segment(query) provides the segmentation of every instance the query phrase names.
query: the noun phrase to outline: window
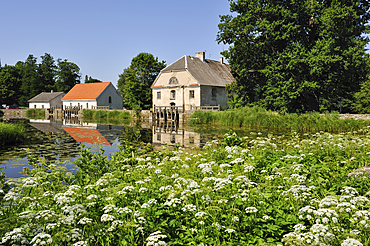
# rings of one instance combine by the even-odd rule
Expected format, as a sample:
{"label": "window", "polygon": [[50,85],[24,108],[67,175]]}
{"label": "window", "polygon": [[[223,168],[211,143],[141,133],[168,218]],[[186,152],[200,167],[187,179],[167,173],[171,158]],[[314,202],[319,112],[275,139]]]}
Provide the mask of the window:
{"label": "window", "polygon": [[178,84],[178,79],[175,77],[171,77],[169,81],[169,84]]}
{"label": "window", "polygon": [[189,136],[189,144],[194,144],[194,136]]}
{"label": "window", "polygon": [[175,135],[171,135],[170,138],[171,143],[175,143],[176,141]]}
{"label": "window", "polygon": [[189,98],[195,98],[194,94],[194,90],[190,90],[189,93]]}
{"label": "window", "polygon": [[157,141],[161,141],[161,134],[158,134],[157,137]]}
{"label": "window", "polygon": [[217,88],[212,88],[212,96],[215,97],[217,92],[216,89]]}
{"label": "window", "polygon": [[36,103],[34,106],[35,110],[37,106],[36,107]]}
{"label": "window", "polygon": [[173,100],[174,100],[176,95],[176,91],[174,90],[173,89],[170,93],[170,99]]}
{"label": "window", "polygon": [[88,103],[86,103],[86,107],[88,110]]}
{"label": "window", "polygon": [[110,95],[108,99],[109,100],[109,104],[113,103],[112,102],[112,99]]}
{"label": "window", "polygon": [[161,92],[157,92],[157,99],[161,99]]}

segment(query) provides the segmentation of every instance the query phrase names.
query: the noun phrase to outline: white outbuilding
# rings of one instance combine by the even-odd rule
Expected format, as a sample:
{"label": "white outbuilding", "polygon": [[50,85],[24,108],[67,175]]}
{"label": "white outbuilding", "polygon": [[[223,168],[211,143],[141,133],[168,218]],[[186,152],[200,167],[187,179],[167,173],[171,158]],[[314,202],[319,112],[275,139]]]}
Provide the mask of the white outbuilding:
{"label": "white outbuilding", "polygon": [[60,108],[62,107],[62,103],[61,98],[66,94],[63,92],[56,92],[50,91],[52,92],[43,92],[34,97],[29,100],[28,101],[30,110],[31,109],[35,108],[41,109]]}
{"label": "white outbuilding", "polygon": [[123,109],[123,99],[117,90],[111,82],[98,82],[96,83],[92,83],[76,84],[62,99],[63,109],[70,107],[78,107],[84,109],[97,109],[101,108],[118,109]]}

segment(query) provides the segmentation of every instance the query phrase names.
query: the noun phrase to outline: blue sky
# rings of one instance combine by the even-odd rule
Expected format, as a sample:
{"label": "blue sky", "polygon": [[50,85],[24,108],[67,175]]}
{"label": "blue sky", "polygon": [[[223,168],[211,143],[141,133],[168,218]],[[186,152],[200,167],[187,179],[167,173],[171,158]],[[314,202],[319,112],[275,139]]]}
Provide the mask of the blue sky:
{"label": "blue sky", "polygon": [[151,53],[161,61],[165,60],[168,65],[184,55],[193,55],[199,51],[206,51],[206,58],[216,60],[220,57],[220,52],[228,47],[222,44],[218,45],[216,39],[220,20],[219,15],[229,14],[229,0],[120,0],[65,0],[61,1],[47,0],[6,0],[0,2],[0,20],[1,24],[0,55],[2,65],[6,64],[13,65],[18,61],[25,61],[29,54],[33,54],[41,62],[40,56],[49,53],[56,59],[61,58],[76,63],[80,68],[82,83],[86,75],[105,81],[110,81],[116,85],[118,77],[136,55],[141,52]]}

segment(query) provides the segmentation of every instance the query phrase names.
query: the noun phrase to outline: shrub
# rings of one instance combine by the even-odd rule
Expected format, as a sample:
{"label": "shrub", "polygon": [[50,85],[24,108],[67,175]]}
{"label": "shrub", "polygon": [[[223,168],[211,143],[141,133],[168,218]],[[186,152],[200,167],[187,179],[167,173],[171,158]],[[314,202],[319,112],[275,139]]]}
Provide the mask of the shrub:
{"label": "shrub", "polygon": [[127,119],[131,118],[131,116],[129,112],[127,111],[123,111],[125,112],[121,112],[118,117],[122,119]]}
{"label": "shrub", "polygon": [[0,122],[0,145],[4,145],[22,142],[25,138],[25,129],[22,125],[9,123]]}
{"label": "shrub", "polygon": [[95,111],[94,116],[94,118],[107,118],[108,114],[108,111],[102,110],[97,110],[99,111]]}
{"label": "shrub", "polygon": [[45,109],[28,109],[26,112],[26,116],[29,117],[45,117]]}
{"label": "shrub", "polygon": [[84,109],[83,108],[83,113],[82,111],[83,117],[92,118],[93,118],[95,110],[94,112],[94,110]]}
{"label": "shrub", "polygon": [[219,123],[223,125],[230,125],[244,127],[254,127],[281,129],[288,129],[301,132],[308,131],[317,131],[340,132],[351,131],[361,129],[369,124],[367,120],[339,119],[339,112],[327,112],[321,116],[318,112],[302,114],[293,114],[283,113],[279,114],[275,112],[265,110],[265,109],[256,106],[252,108],[246,107],[235,109],[229,109],[225,111],[214,112],[208,111],[195,111],[190,117],[190,124],[204,124]]}

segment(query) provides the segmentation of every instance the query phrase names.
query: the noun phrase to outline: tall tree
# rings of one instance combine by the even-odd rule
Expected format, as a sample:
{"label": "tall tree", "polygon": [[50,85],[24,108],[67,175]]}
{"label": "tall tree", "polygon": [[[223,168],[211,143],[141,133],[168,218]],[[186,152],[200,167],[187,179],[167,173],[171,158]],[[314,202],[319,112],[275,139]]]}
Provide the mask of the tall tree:
{"label": "tall tree", "polygon": [[55,87],[58,92],[66,92],[66,93],[75,85],[80,83],[81,76],[80,72],[80,68],[74,63],[70,62],[66,59],[62,60],[63,59],[58,59],[57,61],[56,78],[55,83]]}
{"label": "tall tree", "polygon": [[127,74],[128,68],[125,68],[123,71],[123,73],[118,75],[119,77],[118,82],[117,80],[117,85],[119,93],[122,95],[124,94],[125,78],[125,77]]}
{"label": "tall tree", "polygon": [[39,65],[38,69],[39,79],[38,77],[39,86],[38,88],[39,90],[37,94],[43,92],[54,90],[56,90],[55,83],[56,67],[54,58],[49,54],[45,52],[45,56],[41,56],[42,61]]}
{"label": "tall tree", "polygon": [[166,65],[165,61],[158,62],[158,58],[149,53],[140,53],[135,57],[133,58],[129,67],[130,68],[125,69],[123,74],[118,76],[121,78],[123,75],[124,79],[124,86],[120,89],[125,100],[125,106],[131,109],[150,109],[152,102],[152,92],[150,87],[159,73]]}
{"label": "tall tree", "polygon": [[85,79],[85,83],[90,83],[103,82],[101,80],[93,78],[90,76],[88,77],[86,74]]}
{"label": "tall tree", "polygon": [[365,46],[368,40],[363,34],[368,33],[369,9],[369,1],[365,0],[352,1],[346,0],[330,0],[326,1],[302,0],[230,0],[230,9],[233,15],[221,16],[217,41],[230,45],[229,49],[223,53],[230,63],[232,72],[236,80],[228,88],[231,92],[231,103],[235,106],[254,104],[260,105],[270,109],[294,112],[300,112],[308,110],[338,110],[342,102],[343,112],[348,112],[355,92],[360,89],[360,84],[365,81],[370,70],[369,65],[369,57],[365,52]]}
{"label": "tall tree", "polygon": [[19,91],[19,104],[23,106],[27,106],[27,101],[38,94],[39,93],[38,84],[38,69],[37,58],[35,58],[31,53],[26,60],[25,62],[20,61],[16,63],[16,67],[20,70],[21,81],[21,85]]}
{"label": "tall tree", "polygon": [[1,69],[0,74],[0,104],[17,104],[19,103],[18,98],[18,93],[20,85],[20,72],[18,68],[14,66],[10,66],[6,65]]}

